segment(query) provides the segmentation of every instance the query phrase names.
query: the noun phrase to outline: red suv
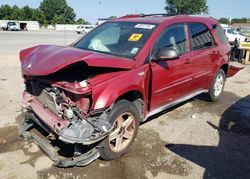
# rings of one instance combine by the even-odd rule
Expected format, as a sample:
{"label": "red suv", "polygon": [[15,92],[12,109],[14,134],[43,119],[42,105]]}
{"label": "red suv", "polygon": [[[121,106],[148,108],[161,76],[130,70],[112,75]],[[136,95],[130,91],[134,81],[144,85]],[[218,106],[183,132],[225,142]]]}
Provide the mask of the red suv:
{"label": "red suv", "polygon": [[[134,15],[123,17],[106,22],[85,35],[78,41],[72,45],[67,47],[47,45],[41,45],[20,51],[21,68],[26,88],[23,94],[22,106],[26,111],[24,120],[20,126],[21,136],[27,140],[32,139],[46,152],[56,165],[65,167],[70,166],[83,166],[88,164],[99,157],[110,160],[120,157],[127,152],[134,141],[138,131],[139,124],[151,116],[176,104],[205,92],[212,101],[216,101],[222,94],[226,78],[235,74],[239,69],[229,66],[230,46],[224,33],[218,22],[214,18],[184,15],[174,16],[152,15]],[[41,136],[34,131],[40,131]],[[68,153],[64,156],[62,150]],[[58,151],[58,146],[63,148]]]}

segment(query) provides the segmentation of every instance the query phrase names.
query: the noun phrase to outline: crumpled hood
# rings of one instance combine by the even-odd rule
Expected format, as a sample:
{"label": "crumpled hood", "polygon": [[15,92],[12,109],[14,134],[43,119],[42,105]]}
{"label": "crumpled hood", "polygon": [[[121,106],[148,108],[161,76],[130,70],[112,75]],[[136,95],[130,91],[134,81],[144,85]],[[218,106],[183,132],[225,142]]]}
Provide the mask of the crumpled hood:
{"label": "crumpled hood", "polygon": [[51,45],[42,45],[23,50],[20,52],[20,56],[22,72],[27,75],[43,76],[54,73],[57,71],[74,63],[81,62],[85,62],[88,66],[99,67],[106,67],[122,69],[131,69],[135,66],[135,61],[130,59],[119,57],[104,54],[75,48],[70,47],[66,47]]}

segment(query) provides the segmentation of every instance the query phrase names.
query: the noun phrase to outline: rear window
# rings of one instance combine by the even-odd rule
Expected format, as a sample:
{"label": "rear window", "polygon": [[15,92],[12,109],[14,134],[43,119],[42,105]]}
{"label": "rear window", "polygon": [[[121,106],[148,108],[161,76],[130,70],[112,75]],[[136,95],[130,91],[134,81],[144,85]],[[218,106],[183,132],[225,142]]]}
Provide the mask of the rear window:
{"label": "rear window", "polygon": [[214,28],[219,39],[221,44],[227,44],[228,42],[228,40],[223,29],[218,25],[215,25],[215,24],[212,26],[216,28]]}
{"label": "rear window", "polygon": [[209,30],[207,26],[201,23],[190,23],[189,25],[191,36],[191,44],[192,50],[196,50],[205,48],[212,47],[214,44],[214,40],[212,35]]}

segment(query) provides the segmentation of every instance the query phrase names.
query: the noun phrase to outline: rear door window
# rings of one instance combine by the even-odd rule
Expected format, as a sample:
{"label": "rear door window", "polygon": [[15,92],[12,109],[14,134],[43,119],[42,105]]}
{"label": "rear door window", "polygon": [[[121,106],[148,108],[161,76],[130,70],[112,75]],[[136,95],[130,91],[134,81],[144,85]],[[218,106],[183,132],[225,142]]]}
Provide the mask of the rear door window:
{"label": "rear door window", "polygon": [[198,49],[208,48],[214,46],[214,40],[212,35],[207,26],[201,23],[191,23],[189,24],[191,39],[191,44],[192,50],[200,50]]}

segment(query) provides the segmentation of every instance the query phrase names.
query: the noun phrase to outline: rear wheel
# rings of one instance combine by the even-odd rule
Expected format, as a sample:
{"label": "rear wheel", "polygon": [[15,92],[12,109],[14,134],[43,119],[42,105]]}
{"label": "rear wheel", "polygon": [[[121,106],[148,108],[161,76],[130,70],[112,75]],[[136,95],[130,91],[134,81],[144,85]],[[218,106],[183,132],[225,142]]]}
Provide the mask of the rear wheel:
{"label": "rear wheel", "polygon": [[108,137],[101,143],[99,151],[102,158],[106,160],[112,160],[117,158],[123,155],[128,152],[130,147],[133,143],[137,134],[139,126],[139,114],[137,109],[135,105],[134,104],[130,102],[125,100],[121,100],[115,104],[110,114],[110,119],[113,124],[113,129]]}
{"label": "rear wheel", "polygon": [[224,89],[226,77],[224,71],[221,69],[220,69],[215,76],[210,86],[209,90],[208,95],[211,101],[217,101],[220,97]]}

